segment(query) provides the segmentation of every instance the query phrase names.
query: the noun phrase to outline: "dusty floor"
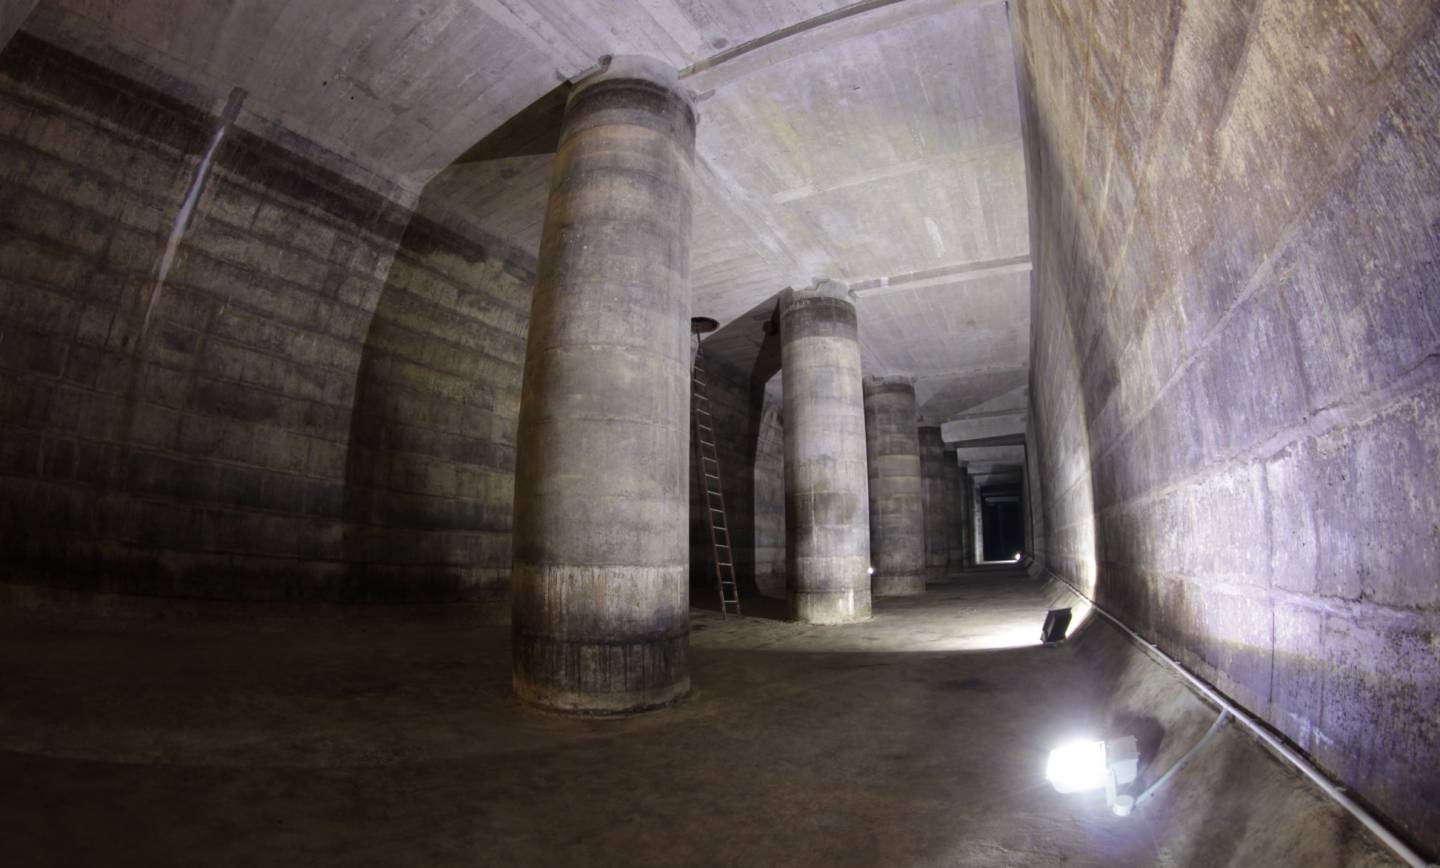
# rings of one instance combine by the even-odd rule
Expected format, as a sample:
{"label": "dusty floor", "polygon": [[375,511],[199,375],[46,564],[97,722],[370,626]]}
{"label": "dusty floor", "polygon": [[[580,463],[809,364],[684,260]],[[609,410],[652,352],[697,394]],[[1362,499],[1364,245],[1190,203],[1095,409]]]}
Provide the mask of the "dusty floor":
{"label": "dusty floor", "polygon": [[692,646],[693,695],[680,707],[632,719],[575,721],[521,708],[508,694],[508,628],[463,609],[371,609],[357,616],[269,617],[192,607],[168,618],[6,615],[0,625],[0,865],[985,865],[1388,865],[1388,858],[1346,817],[1232,726],[1143,810],[1123,820],[1107,812],[1101,794],[1058,796],[1042,778],[1049,748],[1070,734],[1140,736],[1144,783],[1162,773],[1207,728],[1215,713],[1104,622],[1093,618],[1061,649],[1034,646],[1043,611],[1058,592],[995,572],[932,588],[924,598],[880,602],[873,622],[842,628],[803,627],[772,619],[780,607],[757,604],[739,621],[696,610]]}

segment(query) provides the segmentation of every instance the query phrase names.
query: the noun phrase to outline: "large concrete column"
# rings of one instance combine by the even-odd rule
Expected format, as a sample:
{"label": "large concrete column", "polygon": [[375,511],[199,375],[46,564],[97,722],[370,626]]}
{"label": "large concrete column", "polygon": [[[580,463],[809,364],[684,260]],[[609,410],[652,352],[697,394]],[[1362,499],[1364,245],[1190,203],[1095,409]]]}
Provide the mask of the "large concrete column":
{"label": "large concrete column", "polygon": [[925,560],[925,574],[927,578],[934,579],[942,578],[945,572],[949,544],[948,539],[949,518],[944,489],[944,444],[941,428],[936,426],[926,426],[919,429],[920,458],[924,500]]}
{"label": "large concrete column", "polygon": [[870,543],[865,426],[856,313],[851,301],[822,284],[817,289],[786,292],[781,302],[782,359],[787,555],[787,595],[792,619],[822,625],[866,620],[871,614]]}
{"label": "large concrete column", "polygon": [[962,535],[963,567],[967,569],[976,566],[976,549],[975,530],[978,520],[974,506],[975,495],[973,478],[969,475],[967,466],[961,465],[961,496],[964,506],[964,517],[959,527]]}
{"label": "large concrete column", "polygon": [[876,597],[921,594],[925,589],[925,526],[921,459],[917,428],[917,408],[913,381],[907,377],[865,377],[864,394],[870,490],[869,494],[872,564],[874,568],[872,590]]}
{"label": "large concrete column", "polygon": [[670,703],[688,691],[688,451],[691,193],[695,113],[673,70],[647,58],[620,57],[575,88],[566,107],[542,238],[529,330],[520,410],[514,507],[513,592],[513,689],[526,702],[562,711],[606,713],[637,711]]}
{"label": "large concrete column", "polygon": [[947,572],[955,572],[960,570],[964,563],[964,543],[963,526],[965,518],[962,475],[956,450],[951,449],[944,452],[942,474],[947,512]]}

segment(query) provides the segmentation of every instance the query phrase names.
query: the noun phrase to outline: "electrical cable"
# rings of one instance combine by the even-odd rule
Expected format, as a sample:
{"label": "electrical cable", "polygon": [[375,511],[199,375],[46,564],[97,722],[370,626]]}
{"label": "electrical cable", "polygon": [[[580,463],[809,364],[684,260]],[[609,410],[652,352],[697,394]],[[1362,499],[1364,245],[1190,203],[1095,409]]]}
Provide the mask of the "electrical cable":
{"label": "electrical cable", "polygon": [[1157,789],[1190,762],[1193,758],[1230,717],[1229,710],[1222,709],[1219,715],[1198,742],[1194,745],[1160,777],[1136,797],[1135,805],[1137,809],[1152,797]]}

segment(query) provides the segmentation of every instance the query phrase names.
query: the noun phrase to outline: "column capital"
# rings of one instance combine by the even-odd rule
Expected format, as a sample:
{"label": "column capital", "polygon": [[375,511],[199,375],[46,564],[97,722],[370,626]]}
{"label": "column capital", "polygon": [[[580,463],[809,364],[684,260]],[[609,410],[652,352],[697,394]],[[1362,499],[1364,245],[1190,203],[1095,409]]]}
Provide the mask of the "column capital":
{"label": "column capital", "polygon": [[691,115],[692,122],[698,118],[695,107],[697,94],[681,83],[678,70],[665,62],[645,55],[616,55],[603,58],[599,69],[576,82],[568,100],[569,104],[573,104],[584,95],[603,87],[639,83],[665,92],[679,99]]}
{"label": "column capital", "polygon": [[913,376],[901,374],[884,374],[882,375],[866,375],[863,379],[864,395],[869,396],[892,392],[913,394],[915,390],[915,380]]}

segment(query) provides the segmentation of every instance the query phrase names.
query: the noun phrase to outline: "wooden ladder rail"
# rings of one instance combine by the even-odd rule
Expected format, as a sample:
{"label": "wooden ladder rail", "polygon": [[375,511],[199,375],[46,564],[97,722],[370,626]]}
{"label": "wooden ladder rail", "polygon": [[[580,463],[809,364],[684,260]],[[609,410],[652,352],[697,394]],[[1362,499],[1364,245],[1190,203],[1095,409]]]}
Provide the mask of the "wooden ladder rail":
{"label": "wooden ladder rail", "polygon": [[739,595],[735,574],[734,553],[722,489],[714,420],[707,394],[703,353],[703,347],[697,338],[697,347],[692,372],[692,414],[694,422],[699,471],[707,525],[710,535],[722,616],[728,616],[733,606],[733,615],[741,615]]}

